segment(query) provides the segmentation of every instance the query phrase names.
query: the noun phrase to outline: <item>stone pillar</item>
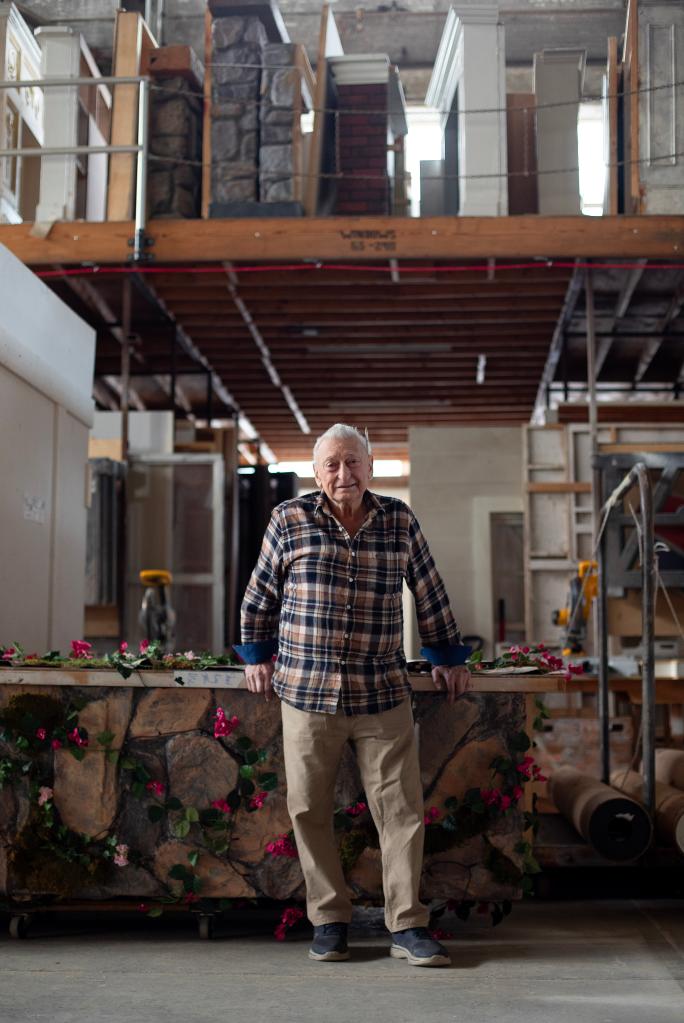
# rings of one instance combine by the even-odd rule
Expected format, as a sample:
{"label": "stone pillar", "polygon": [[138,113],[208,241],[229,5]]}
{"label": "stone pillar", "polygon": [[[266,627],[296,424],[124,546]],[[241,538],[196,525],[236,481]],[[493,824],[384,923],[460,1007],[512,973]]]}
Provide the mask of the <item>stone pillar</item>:
{"label": "stone pillar", "polygon": [[[73,220],[75,216],[77,175],[76,156],[43,156],[40,171],[40,196],[35,219],[40,222],[50,222],[58,220]],[[44,146],[75,146],[78,141],[78,89],[74,87],[49,87],[44,90]],[[75,78],[80,75],[80,35],[69,27],[40,27],[35,34],[41,46],[41,77]]]}
{"label": "stone pillar", "polygon": [[[174,46],[151,51],[157,58],[158,67],[152,64],[148,70],[158,88],[151,91],[150,131],[150,158],[148,172],[148,212],[151,217],[199,218],[201,214],[202,154],[202,128],[203,106],[201,97],[203,68],[189,47]],[[166,159],[158,161],[151,158],[154,153]],[[169,157],[178,159],[179,163],[168,161]],[[182,161],[196,161],[196,165]]]}
{"label": "stone pillar", "polygon": [[[640,0],[638,14],[638,37],[639,86],[643,91],[639,97],[639,158],[645,161],[638,166],[643,198],[642,212],[653,214],[684,214],[684,91],[683,86],[667,88],[670,83],[684,80],[684,5],[663,0]],[[630,167],[624,170],[629,175]]]}
{"label": "stone pillar", "polygon": [[[579,186],[577,119],[581,96],[586,53],[582,50],[559,49],[542,51],[534,55],[534,85],[537,107],[537,130],[536,134],[538,179],[538,210],[540,214],[575,215],[582,213]],[[566,172],[563,168],[575,168]]]}
{"label": "stone pillar", "polygon": [[497,4],[484,3],[450,8],[425,102],[441,112],[443,128],[447,134],[445,149],[445,175],[446,211],[472,216],[508,215],[507,185],[505,51],[504,31]]}
{"label": "stone pillar", "polygon": [[211,200],[213,204],[258,200],[258,159],[260,116],[259,107],[263,51],[267,41],[266,29],[257,17],[215,17],[212,26],[212,65],[211,174]]}
{"label": "stone pillar", "polygon": [[273,43],[265,46],[263,53],[264,65],[261,87],[259,169],[259,195],[262,202],[294,201],[295,197],[293,176],[294,168],[293,131],[296,94],[300,87],[299,74],[295,64],[296,46],[290,43]]}

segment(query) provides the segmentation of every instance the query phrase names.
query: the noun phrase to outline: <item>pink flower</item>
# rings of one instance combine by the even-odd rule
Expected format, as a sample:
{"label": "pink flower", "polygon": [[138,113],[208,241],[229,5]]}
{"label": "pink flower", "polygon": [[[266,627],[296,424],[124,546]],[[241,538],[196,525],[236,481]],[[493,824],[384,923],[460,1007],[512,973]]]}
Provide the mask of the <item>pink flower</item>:
{"label": "pink flower", "polygon": [[126,641],[122,641],[119,647],[119,652],[123,654],[128,650],[128,642]]}
{"label": "pink flower", "polygon": [[36,731],[36,736],[40,741],[44,741],[47,737],[47,733],[45,728],[41,726]]}
{"label": "pink flower", "polygon": [[364,802],[360,801],[347,807],[345,811],[349,816],[354,817],[358,816],[367,811],[369,806]]}
{"label": "pink flower", "polygon": [[122,867],[127,866],[129,862],[128,855],[129,847],[125,844],[118,844],[115,851],[114,860],[115,865]]}
{"label": "pink flower", "polygon": [[150,645],[150,641],[147,639],[143,639],[139,645],[139,653],[144,654],[146,653]]}
{"label": "pink flower", "polygon": [[16,648],[10,647],[3,652],[2,657],[3,660],[11,660],[17,653]]}
{"label": "pink flower", "polygon": [[494,806],[498,804],[501,794],[499,789],[480,789],[480,795],[486,806]]}
{"label": "pink flower", "polygon": [[543,782],[547,781],[547,777],[542,774],[540,768],[536,765],[534,765],[533,770],[533,780],[539,782]]}
{"label": "pink flower", "polygon": [[141,903],[137,905],[137,910],[142,913],[147,913],[149,910],[149,905],[145,903]]}
{"label": "pink flower", "polygon": [[438,808],[432,805],[427,811],[424,816],[424,823],[427,825],[431,824],[438,820],[440,816],[440,812]]}
{"label": "pink flower", "polygon": [[174,654],[168,653],[170,654],[165,654],[162,659],[165,662],[170,662],[174,660]]}
{"label": "pink flower", "polygon": [[190,650],[183,653],[182,656],[185,659],[191,661],[197,658],[196,657],[196,656],[192,650]]}
{"label": "pink flower", "polygon": [[154,795],[160,798],[164,795],[165,785],[160,781],[156,780],[152,780],[147,782],[145,786],[146,790],[150,792]]}
{"label": "pink flower", "polygon": [[545,644],[541,643],[538,643],[536,647],[537,651],[543,651],[547,648],[545,648]]}
{"label": "pink flower", "polygon": [[523,794],[523,790],[521,786],[515,785],[512,791],[513,799],[517,802],[522,798]]}
{"label": "pink flower", "polygon": [[288,834],[282,834],[277,836],[274,840],[267,844],[266,851],[274,857],[298,858],[298,853]]}
{"label": "pink flower", "polygon": [[296,907],[288,907],[282,913],[279,925],[276,928],[274,933],[277,940],[285,941],[286,929],[294,926],[304,915],[303,910]]}
{"label": "pink flower", "polygon": [[92,658],[92,644],[83,640],[71,640],[71,656],[75,659],[87,659]]}
{"label": "pink flower", "polygon": [[507,795],[502,794],[499,801],[500,810],[504,811],[508,810],[511,805],[511,797]]}
{"label": "pink flower", "polygon": [[214,729],[214,737],[217,738],[228,736],[232,733],[239,724],[239,719],[235,715],[228,720],[223,709],[219,705],[214,716],[215,720]]}
{"label": "pink flower", "polygon": [[522,652],[523,654],[527,654],[531,651],[530,650],[529,646],[523,646],[522,648]]}
{"label": "pink flower", "polygon": [[39,790],[38,805],[42,806],[53,798],[53,789],[46,786],[42,786]]}
{"label": "pink flower", "polygon": [[80,748],[89,746],[89,740],[81,736],[80,731],[78,727],[74,727],[72,731],[67,734],[68,739]]}
{"label": "pink flower", "polygon": [[265,791],[259,792],[250,799],[249,807],[254,810],[262,808],[266,799],[269,794]]}
{"label": "pink flower", "polygon": [[199,897],[196,893],[190,892],[185,895],[184,902],[188,905],[199,901]]}
{"label": "pink flower", "polygon": [[211,807],[221,811],[222,813],[226,814],[230,814],[233,812],[232,809],[225,799],[220,800],[218,799],[211,802]]}
{"label": "pink flower", "polygon": [[58,738],[53,738],[51,741],[51,747],[53,750],[57,750],[61,748],[62,744],[61,740],[57,739]]}

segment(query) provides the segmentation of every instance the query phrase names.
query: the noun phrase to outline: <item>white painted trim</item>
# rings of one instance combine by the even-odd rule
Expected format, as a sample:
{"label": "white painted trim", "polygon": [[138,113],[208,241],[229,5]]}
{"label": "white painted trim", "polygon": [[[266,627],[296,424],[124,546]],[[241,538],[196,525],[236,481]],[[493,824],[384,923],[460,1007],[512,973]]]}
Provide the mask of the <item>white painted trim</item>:
{"label": "white painted trim", "polygon": [[[523,513],[523,498],[513,495],[473,497],[471,508],[472,550],[476,553],[476,568],[473,574],[474,584],[473,602],[474,616],[474,629],[485,638],[485,656],[492,654],[495,640],[491,634],[494,622],[493,615],[492,571],[490,527],[490,517],[492,513]],[[488,623],[486,631],[482,628],[484,623]]]}
{"label": "white painted trim", "polygon": [[85,426],[91,427],[93,420],[92,386],[93,382],[96,332],[69,307],[4,246],[0,244],[0,279],[3,284],[3,301],[0,310],[0,364],[67,411]]}
{"label": "white painted trim", "polygon": [[385,54],[355,54],[329,58],[328,62],[338,85],[367,84],[384,84],[389,82],[390,68],[389,57]]}

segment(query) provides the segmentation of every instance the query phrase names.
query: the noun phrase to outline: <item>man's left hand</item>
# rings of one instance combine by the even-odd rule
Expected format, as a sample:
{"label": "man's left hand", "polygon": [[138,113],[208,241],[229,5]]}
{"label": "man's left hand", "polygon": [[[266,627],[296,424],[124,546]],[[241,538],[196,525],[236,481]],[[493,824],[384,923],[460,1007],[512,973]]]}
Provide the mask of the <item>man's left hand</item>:
{"label": "man's left hand", "polygon": [[464,665],[454,666],[440,665],[432,667],[432,676],[435,687],[439,689],[446,688],[448,695],[448,703],[453,704],[456,698],[472,688],[471,683],[471,676],[469,670]]}

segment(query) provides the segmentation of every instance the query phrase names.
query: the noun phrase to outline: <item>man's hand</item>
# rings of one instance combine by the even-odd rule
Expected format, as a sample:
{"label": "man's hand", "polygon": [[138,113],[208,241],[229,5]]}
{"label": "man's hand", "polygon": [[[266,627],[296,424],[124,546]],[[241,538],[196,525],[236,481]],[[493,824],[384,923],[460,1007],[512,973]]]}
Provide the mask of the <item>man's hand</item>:
{"label": "man's hand", "polygon": [[246,665],[245,672],[245,677],[248,690],[254,693],[263,693],[266,701],[270,700],[273,694],[272,683],[272,678],[274,671],[274,665],[273,660],[253,665]]}
{"label": "man's hand", "polygon": [[453,704],[456,698],[471,688],[471,677],[468,668],[462,665],[454,666],[441,665],[432,667],[432,676],[435,687],[439,689],[446,688],[448,695],[448,703]]}

